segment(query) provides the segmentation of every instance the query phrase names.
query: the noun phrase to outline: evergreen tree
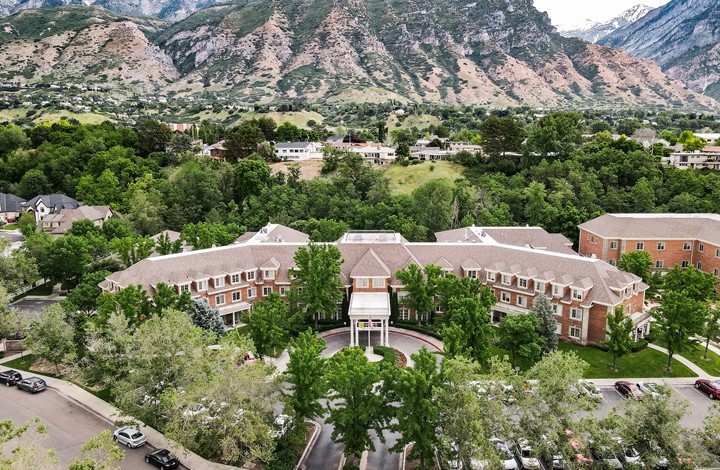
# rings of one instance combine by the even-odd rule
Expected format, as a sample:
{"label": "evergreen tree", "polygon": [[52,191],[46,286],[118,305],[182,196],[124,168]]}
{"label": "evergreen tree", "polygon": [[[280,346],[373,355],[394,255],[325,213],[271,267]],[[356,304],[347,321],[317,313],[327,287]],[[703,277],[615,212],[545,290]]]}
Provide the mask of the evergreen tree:
{"label": "evergreen tree", "polygon": [[543,355],[548,353],[557,349],[558,342],[557,327],[557,323],[553,308],[549,298],[543,294],[538,294],[533,302],[533,310],[540,320],[540,334],[545,340],[541,353]]}
{"label": "evergreen tree", "polygon": [[210,305],[207,299],[193,299],[193,308],[191,314],[191,319],[193,324],[207,331],[214,332],[219,337],[224,331],[224,323],[219,314],[218,309],[209,307]]}

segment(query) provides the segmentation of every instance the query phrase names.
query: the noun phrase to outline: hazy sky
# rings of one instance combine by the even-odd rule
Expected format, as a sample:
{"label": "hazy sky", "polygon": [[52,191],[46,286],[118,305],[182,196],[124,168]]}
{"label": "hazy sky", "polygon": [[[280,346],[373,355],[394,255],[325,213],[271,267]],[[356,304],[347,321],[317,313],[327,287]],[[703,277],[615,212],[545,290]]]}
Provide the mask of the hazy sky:
{"label": "hazy sky", "polygon": [[620,13],[637,4],[644,4],[653,7],[661,6],[670,0],[604,0],[600,1],[596,0],[534,0],[534,4],[538,10],[547,12],[552,20],[553,25],[574,25],[583,23],[584,20],[589,19],[593,21],[598,21],[610,19],[616,16]]}

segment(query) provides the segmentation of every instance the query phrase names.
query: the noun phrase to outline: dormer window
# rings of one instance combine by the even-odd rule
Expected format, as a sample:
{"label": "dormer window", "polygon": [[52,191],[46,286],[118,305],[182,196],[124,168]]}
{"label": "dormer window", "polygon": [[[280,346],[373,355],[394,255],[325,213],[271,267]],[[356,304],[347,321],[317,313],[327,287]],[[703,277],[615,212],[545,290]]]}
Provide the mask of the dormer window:
{"label": "dormer window", "polygon": [[208,287],[208,281],[206,280],[200,280],[202,281],[197,281],[197,290],[200,291],[206,291]]}
{"label": "dormer window", "polygon": [[275,279],[275,271],[273,270],[263,270],[263,279],[270,280]]}
{"label": "dormer window", "polygon": [[552,295],[556,297],[561,297],[563,294],[563,288],[561,285],[553,284],[552,287]]}
{"label": "dormer window", "polygon": [[246,277],[247,281],[251,281],[255,280],[255,271],[249,271],[246,273]]}
{"label": "dormer window", "polygon": [[385,286],[385,279],[381,278],[373,278],[372,281],[372,287],[375,288],[384,288]]}
{"label": "dormer window", "polygon": [[190,291],[190,284],[184,284],[179,286],[180,292],[181,294],[186,293]]}
{"label": "dormer window", "polygon": [[234,284],[239,284],[240,282],[240,274],[238,273],[231,275],[231,283]]}
{"label": "dormer window", "polygon": [[356,286],[359,288],[368,288],[369,286],[369,279],[365,277],[358,277],[360,278],[356,278]]}
{"label": "dormer window", "polygon": [[496,273],[492,271],[488,271],[486,275],[486,280],[489,282],[495,282],[496,277]]}
{"label": "dormer window", "polygon": [[473,279],[477,279],[477,271],[475,270],[468,270],[467,273],[467,277]]}
{"label": "dormer window", "polygon": [[579,289],[573,289],[572,292],[572,296],[574,300],[582,300],[583,296],[583,291]]}
{"label": "dormer window", "polygon": [[508,274],[502,274],[502,284],[507,285],[511,285],[512,281],[512,276]]}
{"label": "dormer window", "polygon": [[216,288],[223,287],[225,284],[225,277],[223,276],[219,276],[221,277],[215,277],[214,280],[214,287]]}
{"label": "dormer window", "polygon": [[544,293],[546,289],[545,282],[543,282],[535,281],[535,291],[537,292]]}
{"label": "dormer window", "polygon": [[528,286],[528,280],[525,278],[518,278],[518,286],[521,288],[527,288]]}

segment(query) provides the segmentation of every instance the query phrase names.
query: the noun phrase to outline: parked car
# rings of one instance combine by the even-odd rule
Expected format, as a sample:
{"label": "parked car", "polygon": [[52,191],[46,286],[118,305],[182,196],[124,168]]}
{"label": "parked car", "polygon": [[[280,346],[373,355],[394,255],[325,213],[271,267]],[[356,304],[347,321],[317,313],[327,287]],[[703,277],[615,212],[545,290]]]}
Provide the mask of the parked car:
{"label": "parked car", "polygon": [[641,382],[636,383],[636,387],[646,395],[649,395],[653,397],[657,397],[662,396],[662,394],[657,383],[653,382]]}
{"label": "parked car", "polygon": [[15,385],[22,380],[22,375],[17,371],[10,369],[0,373],[0,383],[4,383],[8,387]]}
{"label": "parked car", "polygon": [[711,381],[707,379],[697,379],[695,383],[695,388],[709,395],[710,399],[720,399],[720,381]]}
{"label": "parked car", "polygon": [[43,379],[36,377],[30,377],[17,382],[16,385],[18,389],[23,390],[29,392],[33,394],[45,390],[47,387],[46,383]]}
{"label": "parked car", "polygon": [[145,455],[145,462],[162,469],[177,469],[180,463],[177,457],[171,453],[166,449],[160,449]]}
{"label": "parked car", "polygon": [[580,380],[578,386],[579,391],[585,396],[587,396],[595,400],[600,401],[604,398],[601,390],[597,386],[594,382],[585,380]]}
{"label": "parked car", "polygon": [[503,468],[507,470],[514,470],[518,469],[517,462],[512,452],[506,442],[501,439],[497,438],[491,438],[490,440],[494,445],[498,451]]}
{"label": "parked car", "polygon": [[622,469],[623,465],[616,453],[613,449],[604,447],[591,447],[591,453],[593,458],[595,462],[599,464],[601,468],[614,469]]}
{"label": "parked car", "polygon": [[625,445],[620,437],[613,438],[618,443],[619,451],[617,455],[623,464],[623,465],[630,464],[638,465],[642,466],[642,464],[639,452],[631,445]]}
{"label": "parked car", "polygon": [[533,449],[526,440],[519,440],[516,444],[515,448],[515,452],[517,457],[520,462],[522,468],[526,470],[537,470],[541,469],[539,460],[536,458],[535,453]]}
{"label": "parked car", "polygon": [[130,448],[136,448],[145,445],[147,441],[145,435],[135,429],[131,427],[125,427],[116,430],[113,434],[113,438],[118,442]]}
{"label": "parked car", "polygon": [[554,470],[563,470],[565,466],[564,456],[559,452],[557,452],[557,448],[552,444],[550,440],[545,434],[540,437],[544,444],[545,450],[549,455],[549,458],[543,462],[545,467],[546,468]]}
{"label": "parked car", "polygon": [[617,381],[615,384],[615,389],[625,398],[631,398],[638,401],[642,400],[644,396],[643,392],[631,383],[626,381]]}

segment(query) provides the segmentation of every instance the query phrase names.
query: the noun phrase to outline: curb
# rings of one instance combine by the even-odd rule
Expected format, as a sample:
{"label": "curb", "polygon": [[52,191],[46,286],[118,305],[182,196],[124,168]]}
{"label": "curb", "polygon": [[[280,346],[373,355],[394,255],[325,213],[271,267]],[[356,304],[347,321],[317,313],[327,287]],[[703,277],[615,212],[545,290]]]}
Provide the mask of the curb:
{"label": "curb", "polygon": [[313,434],[307,444],[297,464],[294,468],[294,470],[299,470],[303,466],[306,459],[310,452],[313,448],[321,431],[321,425],[315,421],[309,421],[315,428]]}

